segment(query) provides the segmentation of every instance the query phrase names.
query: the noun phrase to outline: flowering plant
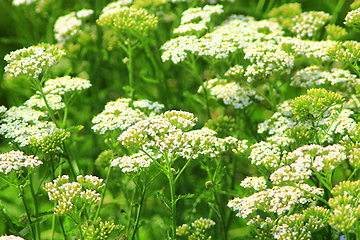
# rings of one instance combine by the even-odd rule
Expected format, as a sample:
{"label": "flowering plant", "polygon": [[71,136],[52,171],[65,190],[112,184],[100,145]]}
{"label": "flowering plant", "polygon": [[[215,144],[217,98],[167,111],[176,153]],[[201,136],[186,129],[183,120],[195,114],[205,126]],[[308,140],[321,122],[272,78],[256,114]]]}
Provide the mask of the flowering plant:
{"label": "flowering plant", "polygon": [[360,141],[359,95],[360,91],[360,44],[356,38],[360,25],[360,0],[350,4],[342,0],[316,1],[299,3],[291,1],[179,0],[58,1],[50,0],[13,0],[12,4],[1,3],[0,13],[8,14],[15,29],[1,29],[7,36],[1,39],[4,46],[3,76],[0,81],[0,231],[1,239],[198,239],[348,239],[360,239],[359,177]]}

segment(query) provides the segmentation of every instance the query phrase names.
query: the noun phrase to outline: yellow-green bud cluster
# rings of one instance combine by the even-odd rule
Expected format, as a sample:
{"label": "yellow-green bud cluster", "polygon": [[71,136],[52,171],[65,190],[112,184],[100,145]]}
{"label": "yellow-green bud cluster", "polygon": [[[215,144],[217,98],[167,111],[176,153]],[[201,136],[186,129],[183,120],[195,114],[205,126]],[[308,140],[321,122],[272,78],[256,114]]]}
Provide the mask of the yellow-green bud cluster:
{"label": "yellow-green bud cluster", "polygon": [[338,42],[332,46],[329,50],[329,55],[339,61],[343,61],[352,64],[357,64],[357,60],[358,62],[360,58],[360,43],[356,41],[350,40],[352,41],[345,41],[344,43],[340,42]]}
{"label": "yellow-green bud cluster", "polygon": [[62,129],[56,129],[52,132],[48,133],[47,132],[43,133],[42,138],[40,139],[35,138],[37,137],[31,137],[30,140],[30,145],[37,149],[41,150],[42,151],[47,154],[50,153],[61,153],[62,151],[61,147],[63,143],[66,139],[70,137],[70,133]]}
{"label": "yellow-green bud cluster", "polygon": [[158,20],[156,16],[152,14],[149,14],[146,10],[141,8],[137,9],[136,8],[123,6],[124,7],[118,7],[112,8],[101,15],[97,21],[100,26],[113,30],[112,34],[115,35],[119,34],[127,38],[134,37],[136,38],[145,35],[149,32],[155,30],[157,27]]}
{"label": "yellow-green bud cluster", "polygon": [[109,235],[115,230],[116,226],[113,221],[102,221],[100,217],[94,221],[88,222],[82,226],[82,234],[84,239],[87,240],[101,240],[108,239]]}
{"label": "yellow-green bud cluster", "polygon": [[354,0],[354,1],[350,6],[351,9],[354,10],[359,8],[360,6],[360,0]]}
{"label": "yellow-green bud cluster", "polygon": [[324,113],[326,109],[328,109],[333,106],[338,104],[342,104],[344,101],[343,97],[339,93],[330,92],[326,90],[321,88],[322,89],[310,89],[307,91],[307,95],[303,95],[294,99],[292,106],[294,109],[294,115],[302,122],[313,119],[319,118]]}
{"label": "yellow-green bud cluster", "polygon": [[358,204],[358,199],[360,188],[360,181],[343,181],[334,187],[331,191],[333,198],[330,198],[328,202],[330,207],[332,208],[332,212],[328,219],[328,223],[332,226],[343,232],[353,232],[356,221],[358,221],[360,217],[360,207]]}
{"label": "yellow-green bud cluster", "polygon": [[326,33],[328,34],[327,39],[332,40],[338,40],[342,39],[347,36],[348,33],[347,33],[346,29],[334,24],[330,24],[326,26],[325,27]]}
{"label": "yellow-green bud cluster", "polygon": [[210,119],[205,123],[205,127],[206,127],[217,132],[217,136],[219,137],[223,137],[227,136],[232,135],[234,130],[236,126],[235,121],[235,119],[230,116],[226,115],[221,115],[214,119]]}
{"label": "yellow-green bud cluster", "polygon": [[16,77],[21,77],[33,79],[37,79],[42,72],[45,68],[50,67],[61,57],[66,54],[61,50],[57,49],[55,46],[44,43],[39,44],[39,45],[21,49],[12,52],[3,58],[9,63],[5,68],[5,72],[8,72],[12,75]]}

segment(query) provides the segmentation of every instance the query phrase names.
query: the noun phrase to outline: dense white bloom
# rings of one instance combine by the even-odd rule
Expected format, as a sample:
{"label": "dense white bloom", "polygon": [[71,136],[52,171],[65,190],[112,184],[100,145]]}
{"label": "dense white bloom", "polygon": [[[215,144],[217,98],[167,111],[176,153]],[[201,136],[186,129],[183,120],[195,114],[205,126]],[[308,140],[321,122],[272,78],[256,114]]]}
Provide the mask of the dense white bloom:
{"label": "dense white bloom", "polygon": [[12,151],[0,154],[0,173],[4,173],[7,174],[14,170],[16,171],[21,170],[19,169],[23,167],[28,168],[33,168],[38,166],[42,164],[42,162],[37,156],[29,155],[30,156],[25,155],[22,151],[16,151],[12,150]]}

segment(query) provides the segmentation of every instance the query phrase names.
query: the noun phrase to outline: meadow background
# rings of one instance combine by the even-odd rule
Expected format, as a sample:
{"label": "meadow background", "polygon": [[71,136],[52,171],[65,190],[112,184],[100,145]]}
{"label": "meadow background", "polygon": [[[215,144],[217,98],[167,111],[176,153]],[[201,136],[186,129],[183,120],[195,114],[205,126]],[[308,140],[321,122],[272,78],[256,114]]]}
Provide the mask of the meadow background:
{"label": "meadow background", "polygon": [[[224,138],[229,136],[248,141],[248,146],[267,139],[268,133],[258,133],[258,125],[271,117],[276,111],[276,106],[284,101],[307,93],[307,88],[290,85],[291,78],[297,71],[317,62],[301,58],[285,75],[278,76],[279,82],[286,83],[278,88],[274,97],[260,84],[253,86],[270,98],[270,102],[255,101],[248,107],[238,108],[230,104],[224,104],[220,97],[210,96],[198,91],[201,83],[223,75],[231,65],[241,64],[245,67],[249,64],[241,53],[231,58],[220,61],[209,58],[196,57],[187,63],[162,62],[161,56],[164,51],[159,49],[169,40],[178,37],[172,31],[180,25],[182,13],[192,7],[203,7],[211,3],[204,1],[187,1],[163,4],[160,10],[149,9],[149,13],[164,12],[159,15],[157,28],[147,34],[143,44],[133,50],[132,67],[134,82],[133,95],[129,86],[129,70],[126,64],[129,56],[119,46],[109,51],[108,44],[103,38],[104,29],[96,23],[103,8],[111,2],[104,0],[87,1],[83,0],[73,1],[66,0],[50,1],[41,12],[36,12],[35,4],[14,6],[11,0],[0,0],[0,104],[8,108],[21,105],[35,94],[30,82],[20,77],[12,77],[3,70],[8,63],[4,60],[5,55],[13,51],[42,43],[57,44],[54,34],[54,24],[59,17],[84,9],[91,9],[95,12],[85,21],[93,25],[94,39],[79,38],[80,46],[66,46],[66,56],[62,58],[51,69],[52,78],[66,75],[88,79],[92,86],[77,95],[67,113],[66,127],[83,125],[81,130],[71,132],[71,137],[67,141],[67,152],[76,163],[78,174],[91,175],[106,179],[108,165],[95,164],[100,154],[109,149],[113,151],[109,161],[130,152],[115,144],[115,140],[93,131],[92,119],[103,111],[108,102],[133,96],[135,100],[147,99],[164,105],[162,112],[169,110],[179,110],[193,113],[198,120],[194,129],[200,129],[206,125],[218,132],[218,138]],[[268,180],[270,172],[251,164],[249,149],[242,154],[226,153],[216,160],[193,161],[186,168],[176,183],[176,194],[182,196],[177,203],[177,225],[188,224],[201,217],[211,219],[217,224],[205,233],[213,239],[253,239],[252,230],[246,224],[247,220],[235,216],[236,213],[227,206],[229,200],[247,195],[247,191],[238,184],[247,176],[264,176]],[[134,178],[114,168],[110,174],[105,195],[100,213],[101,219],[111,219],[116,225],[125,225],[125,229],[113,234],[112,238],[119,239],[125,234],[130,239],[131,231],[138,229],[133,239],[167,239],[171,234],[171,215],[164,205],[164,197],[170,198],[168,176],[155,168],[151,168],[147,174],[157,176],[149,186],[146,193],[144,202],[140,201],[133,183]],[[268,0],[252,1],[233,0],[215,2],[223,6],[223,13],[213,17],[205,32],[211,32],[214,28],[233,15],[253,16],[255,20],[269,19],[268,15],[271,10],[284,4],[297,2],[301,4],[302,12],[315,11],[324,11],[332,16],[330,23],[346,28],[348,34],[339,41],[358,40],[360,35],[357,31],[344,25],[345,17],[351,10],[350,5],[353,1],[324,0],[298,1]],[[0,235],[9,234],[21,235],[26,239],[32,239],[30,227],[17,189],[0,180]],[[59,225],[54,226],[51,212],[54,206],[42,188],[45,183],[53,180],[50,175],[44,175],[44,180],[40,177],[46,169],[43,165],[37,172],[38,195],[36,199],[43,216],[33,216],[35,222],[42,225],[38,239],[62,239],[62,230]],[[71,175],[73,170],[64,159],[69,156],[55,154],[50,157],[62,164],[61,173]],[[62,217],[68,237],[75,236],[79,237],[79,233],[71,219]],[[9,145],[9,140],[1,136],[0,141],[0,152],[4,153],[14,149],[29,149]],[[357,174],[350,174],[355,168],[349,167],[350,173],[334,175],[332,181],[334,185],[350,176],[357,180]],[[335,233],[327,226],[325,231],[318,233],[325,239],[336,239],[346,233]],[[135,215],[126,215],[134,205],[142,205],[140,223],[135,222]],[[315,41],[325,40],[327,35],[323,26],[314,37],[308,39]],[[355,75],[357,69],[344,64],[340,66]],[[181,162],[176,161],[173,166],[176,172],[184,166]],[[335,61],[322,64],[327,69],[338,65]],[[133,2],[146,8],[147,0]],[[84,224],[89,216],[83,214],[79,217]],[[303,145],[317,142],[309,139],[302,141]],[[39,151],[39,157],[44,160],[48,154]],[[289,152],[300,146],[296,144],[288,148]],[[27,198],[31,207],[35,199]],[[352,109],[356,120],[358,109]],[[113,136],[118,136],[122,131],[117,131]],[[211,173],[215,174],[216,178],[211,179]],[[199,236],[193,239],[208,239]],[[94,212],[89,211],[88,215],[93,216]],[[58,167],[54,173],[58,177]],[[330,143],[323,143],[324,148]],[[265,76],[262,81],[268,81]]]}

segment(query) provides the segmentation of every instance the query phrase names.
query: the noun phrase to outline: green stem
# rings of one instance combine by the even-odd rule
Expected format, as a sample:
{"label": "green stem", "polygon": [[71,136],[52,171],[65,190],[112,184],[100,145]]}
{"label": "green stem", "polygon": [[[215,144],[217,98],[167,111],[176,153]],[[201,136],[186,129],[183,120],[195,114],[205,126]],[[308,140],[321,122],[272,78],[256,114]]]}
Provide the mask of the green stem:
{"label": "green stem", "polygon": [[155,71],[156,76],[158,77],[165,90],[165,101],[166,99],[165,105],[168,106],[169,98],[169,94],[171,95],[169,87],[164,78],[163,71],[160,71],[158,64],[154,58],[154,57],[149,48],[148,43],[147,41],[144,41],[144,44],[143,44],[148,57],[150,60],[152,64]]}
{"label": "green stem", "polygon": [[32,222],[30,213],[28,208],[26,202],[23,189],[23,186],[18,186],[18,189],[20,193],[20,196],[22,200],[28,219],[30,225],[30,229],[33,236],[33,239],[36,240],[36,234],[33,222]]}
{"label": "green stem", "polygon": [[[210,111],[209,100],[208,96],[207,85],[201,78],[198,72],[198,70],[196,66],[196,62],[193,55],[190,55],[191,62],[184,61],[187,63],[190,68],[190,72],[192,72],[195,76],[196,78],[199,82],[202,87],[203,88],[206,105],[206,108],[208,119],[211,119],[211,115]],[[208,69],[211,70],[211,69],[212,68]],[[210,71],[209,74],[210,76]],[[206,82],[207,84],[207,81]]]}
{"label": "green stem", "polygon": [[46,96],[44,92],[43,93],[43,89],[40,82],[38,81],[36,81],[36,87],[44,101],[49,113],[51,118],[53,122],[56,126],[57,128],[61,128],[60,127],[57,121],[56,120],[53,110],[50,106],[46,98]]}
{"label": "green stem", "polygon": [[128,45],[128,52],[127,50],[128,56],[128,63],[126,65],[128,69],[129,74],[129,78],[130,94],[131,102],[130,100],[130,104],[131,108],[133,106],[134,96],[134,82],[133,77],[132,60],[132,50],[131,41],[129,38],[128,42],[127,47]]}
{"label": "green stem", "polygon": [[[29,174],[30,188],[31,195],[33,200],[34,210],[34,215],[37,216],[38,212],[38,208],[37,195],[35,193],[33,186],[32,174]],[[36,234],[37,232],[37,237],[39,240],[41,239],[41,235],[40,224],[38,220],[35,224]]]}
{"label": "green stem", "polygon": [[[223,235],[225,240],[227,240],[227,232],[225,223],[225,219],[221,203],[220,202],[218,194],[218,190],[216,182],[216,175],[217,169],[215,172],[215,174],[212,174],[210,167],[207,166],[210,164],[204,165],[209,177],[209,178],[212,183],[213,186],[212,191],[214,196],[215,202],[217,206],[218,211],[220,214],[220,219],[223,230]],[[219,165],[217,163],[217,168],[218,170]]]}
{"label": "green stem", "polygon": [[336,6],[334,11],[332,15],[332,17],[329,23],[330,24],[335,24],[337,20],[339,12],[340,12],[343,7],[343,6],[345,2],[345,0],[339,0],[337,5]]}
{"label": "green stem", "polygon": [[105,185],[102,196],[101,201],[98,208],[94,219],[96,220],[98,218],[100,211],[101,207],[102,207],[105,195],[107,188],[109,178],[111,170],[111,166],[108,166],[109,169],[108,169],[105,182]]}
{"label": "green stem", "polygon": [[135,237],[135,235],[137,231],[140,220],[141,213],[143,208],[143,204],[145,196],[146,190],[146,184],[145,187],[144,186],[141,192],[141,196],[140,205],[139,205],[136,217],[134,229],[132,235],[130,239],[133,240]]}
{"label": "green stem", "polygon": [[175,184],[174,180],[173,175],[171,172],[171,170],[169,167],[167,176],[168,178],[170,187],[171,203],[172,224],[172,231],[171,236],[172,234],[172,240],[176,240],[176,226],[177,228],[176,221],[176,202],[177,202],[175,194]]}

